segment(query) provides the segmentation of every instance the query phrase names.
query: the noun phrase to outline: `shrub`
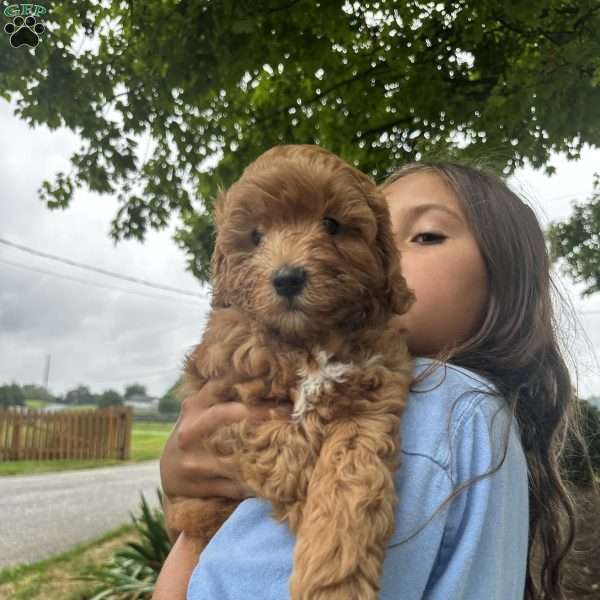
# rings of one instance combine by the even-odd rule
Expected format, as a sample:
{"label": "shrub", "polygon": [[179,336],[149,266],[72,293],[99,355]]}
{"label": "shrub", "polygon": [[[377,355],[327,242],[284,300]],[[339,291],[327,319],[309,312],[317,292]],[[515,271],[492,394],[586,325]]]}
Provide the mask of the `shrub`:
{"label": "shrub", "polygon": [[[76,579],[98,583],[88,600],[150,600],[159,573],[171,547],[161,509],[149,509],[143,494],[141,494],[141,516],[137,517],[131,515],[135,528],[140,536],[139,542],[130,542],[121,550],[115,552],[108,563],[97,567],[87,567]],[[157,489],[159,501],[162,507],[162,493]]]}

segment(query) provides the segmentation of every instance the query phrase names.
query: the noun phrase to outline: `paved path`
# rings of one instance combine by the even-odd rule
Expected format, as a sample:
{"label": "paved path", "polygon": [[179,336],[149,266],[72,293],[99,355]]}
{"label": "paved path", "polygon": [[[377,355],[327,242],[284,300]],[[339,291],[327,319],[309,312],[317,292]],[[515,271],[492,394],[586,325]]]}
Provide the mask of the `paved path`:
{"label": "paved path", "polygon": [[131,521],[129,511],[138,517],[141,491],[150,505],[158,506],[156,488],[160,486],[159,461],[151,461],[132,465],[25,476],[0,476],[0,569],[18,564],[35,562],[63,552],[75,545],[90,540]]}

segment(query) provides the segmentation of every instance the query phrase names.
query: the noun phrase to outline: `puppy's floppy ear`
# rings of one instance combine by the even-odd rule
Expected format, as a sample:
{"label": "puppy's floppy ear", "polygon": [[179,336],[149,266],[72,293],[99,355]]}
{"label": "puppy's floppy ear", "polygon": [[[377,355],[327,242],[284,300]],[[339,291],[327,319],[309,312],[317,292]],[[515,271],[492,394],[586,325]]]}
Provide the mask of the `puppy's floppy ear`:
{"label": "puppy's floppy ear", "polygon": [[377,225],[376,244],[376,252],[384,268],[385,277],[384,290],[384,299],[393,313],[402,314],[406,312],[414,301],[414,295],[407,286],[406,281],[401,272],[400,255],[394,241],[389,210],[383,193],[378,189],[366,189],[366,194],[368,203],[376,218]]}
{"label": "puppy's floppy ear", "polygon": [[226,200],[227,192],[223,188],[219,187],[219,192],[213,207],[213,221],[215,229],[215,235],[214,248],[211,257],[210,265],[212,289],[212,295],[211,306],[214,308],[221,307],[225,307],[230,305],[226,297],[227,277],[227,261],[220,244],[219,231],[222,225],[224,216],[224,207]]}

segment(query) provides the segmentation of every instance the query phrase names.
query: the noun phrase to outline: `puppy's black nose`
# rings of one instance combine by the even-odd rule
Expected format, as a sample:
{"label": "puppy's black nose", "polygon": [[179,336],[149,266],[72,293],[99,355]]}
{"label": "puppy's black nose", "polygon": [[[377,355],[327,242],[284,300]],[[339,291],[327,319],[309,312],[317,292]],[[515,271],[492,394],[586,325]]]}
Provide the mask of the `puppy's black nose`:
{"label": "puppy's black nose", "polygon": [[273,277],[272,282],[278,295],[291,299],[292,298],[300,293],[304,287],[306,280],[306,271],[300,267],[295,267],[283,266],[276,271]]}

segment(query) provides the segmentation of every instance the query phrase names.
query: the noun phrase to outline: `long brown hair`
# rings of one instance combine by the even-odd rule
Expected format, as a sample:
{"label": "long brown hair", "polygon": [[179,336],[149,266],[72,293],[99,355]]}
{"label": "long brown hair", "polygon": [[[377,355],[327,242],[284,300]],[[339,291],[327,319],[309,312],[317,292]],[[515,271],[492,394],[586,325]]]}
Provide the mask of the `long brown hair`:
{"label": "long brown hair", "polygon": [[563,299],[550,273],[550,263],[543,232],[535,213],[492,171],[449,162],[410,163],[396,171],[379,185],[383,189],[399,178],[417,172],[433,172],[449,185],[459,200],[485,263],[489,286],[489,301],[487,310],[475,334],[456,347],[443,349],[434,359],[445,363],[450,362],[485,376],[494,384],[512,411],[518,422],[529,471],[529,539],[525,599],[532,600],[539,598],[564,599],[560,567],[575,538],[575,515],[574,504],[559,470],[559,458],[567,435],[575,422],[577,402],[570,375],[557,340],[557,324],[553,310],[551,291]]}

